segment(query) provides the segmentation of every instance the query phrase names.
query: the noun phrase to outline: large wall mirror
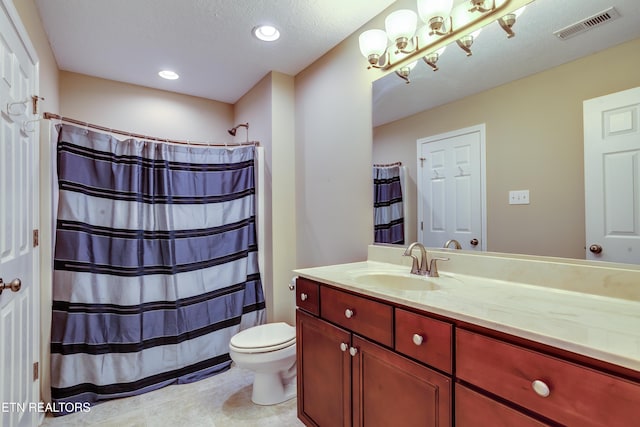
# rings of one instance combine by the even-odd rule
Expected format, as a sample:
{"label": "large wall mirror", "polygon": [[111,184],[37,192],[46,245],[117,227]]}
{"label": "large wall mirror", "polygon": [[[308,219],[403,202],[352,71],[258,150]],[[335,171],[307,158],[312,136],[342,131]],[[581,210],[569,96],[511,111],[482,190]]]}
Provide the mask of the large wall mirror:
{"label": "large wall mirror", "polygon": [[[421,62],[411,71],[409,84],[391,72],[373,83],[373,163],[401,162],[410,169],[405,189],[408,208],[404,216],[409,225],[405,242],[418,241],[416,187],[418,162],[416,140],[477,125],[486,126],[486,249],[490,251],[585,259],[585,219],[583,101],[640,86],[640,6],[636,0],[536,0],[529,4],[514,26],[515,37],[509,39],[496,22],[484,28],[471,47],[473,54],[469,57],[454,43],[448,46],[437,62],[438,72]],[[612,20],[562,40],[553,33],[611,8]],[[508,191],[529,189],[530,201],[529,205],[509,205]],[[397,8],[415,8],[412,1],[396,1]]]}

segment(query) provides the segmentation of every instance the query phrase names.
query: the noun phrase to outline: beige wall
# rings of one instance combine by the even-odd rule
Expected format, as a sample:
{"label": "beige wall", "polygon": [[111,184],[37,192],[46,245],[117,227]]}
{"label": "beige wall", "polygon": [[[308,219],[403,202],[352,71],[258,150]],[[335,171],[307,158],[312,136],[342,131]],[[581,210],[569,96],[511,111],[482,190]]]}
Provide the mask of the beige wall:
{"label": "beige wall", "polygon": [[67,117],[111,128],[163,138],[217,143],[232,142],[233,138],[226,131],[233,126],[233,105],[216,101],[123,83],[103,79],[64,71],[60,71],[60,114]]}
{"label": "beige wall", "polygon": [[296,209],[296,165],[295,161],[296,151],[295,128],[295,89],[293,77],[278,73],[272,73],[273,92],[271,108],[273,129],[272,136],[272,169],[271,173],[272,193],[272,239],[270,251],[273,257],[273,314],[270,320],[285,321],[293,325],[295,324],[295,294],[289,290],[288,285],[292,276],[292,270],[297,267],[296,229],[295,225],[297,220]]}
{"label": "beige wall", "polygon": [[[262,271],[267,307],[268,321],[285,321],[294,325],[295,296],[287,287],[296,263],[295,236],[295,177],[294,158],[295,154],[294,123],[294,78],[277,72],[272,72],[264,78],[235,104],[236,123],[250,122],[250,139],[257,139],[265,149],[265,211],[265,264]],[[246,134],[239,132],[237,138]]]}
{"label": "beige wall", "polygon": [[[422,138],[486,122],[487,188],[487,244],[490,251],[583,258],[585,244],[582,104],[584,100],[640,85],[640,38],[555,68],[377,128],[374,132],[374,161],[379,162],[400,161],[409,166],[411,181],[408,191],[411,209],[407,217],[413,230],[411,240],[416,240],[416,139]],[[508,190],[530,189],[531,204],[524,206],[507,205]]]}
{"label": "beige wall", "polygon": [[371,172],[371,81],[378,73],[368,73],[366,62],[360,54],[356,35],[347,39],[307,69],[296,76],[296,147],[297,263],[299,267],[305,267],[348,262],[366,259],[366,246],[373,241],[373,226]]}

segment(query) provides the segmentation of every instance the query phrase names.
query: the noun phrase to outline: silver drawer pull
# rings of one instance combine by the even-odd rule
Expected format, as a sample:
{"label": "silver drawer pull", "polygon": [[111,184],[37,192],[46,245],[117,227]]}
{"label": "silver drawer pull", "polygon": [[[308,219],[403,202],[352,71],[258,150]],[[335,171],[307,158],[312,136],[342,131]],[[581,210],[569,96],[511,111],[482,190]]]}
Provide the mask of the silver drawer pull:
{"label": "silver drawer pull", "polygon": [[351,356],[355,356],[357,354],[358,350],[358,349],[354,347],[350,347],[349,352]]}
{"label": "silver drawer pull", "polygon": [[542,397],[548,397],[550,394],[550,389],[548,385],[544,382],[540,380],[534,380],[532,383],[532,387],[536,394],[537,394]]}
{"label": "silver drawer pull", "polygon": [[413,338],[413,343],[418,346],[419,346],[423,343],[424,339],[420,334],[414,334],[412,340]]}
{"label": "silver drawer pull", "polygon": [[348,344],[347,344],[343,342],[344,343],[340,343],[340,347],[341,351],[346,352],[349,347]]}
{"label": "silver drawer pull", "polygon": [[306,301],[308,299],[308,295],[304,293],[301,293],[300,296],[300,298],[302,301]]}
{"label": "silver drawer pull", "polygon": [[353,317],[355,315],[354,311],[350,309],[346,309],[345,312],[345,317],[349,319]]}

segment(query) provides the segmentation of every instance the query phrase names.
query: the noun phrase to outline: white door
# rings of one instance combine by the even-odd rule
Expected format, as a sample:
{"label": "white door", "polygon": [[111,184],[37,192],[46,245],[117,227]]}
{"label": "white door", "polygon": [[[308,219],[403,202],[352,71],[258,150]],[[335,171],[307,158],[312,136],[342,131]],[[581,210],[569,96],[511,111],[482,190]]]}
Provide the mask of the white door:
{"label": "white door", "polygon": [[585,192],[586,249],[586,259],[640,264],[640,87],[636,88],[584,101],[584,112]]}
{"label": "white door", "polygon": [[0,295],[0,427],[35,426],[39,417],[36,404],[39,400],[39,381],[34,379],[34,365],[39,357],[39,299],[37,265],[38,251],[34,248],[33,233],[37,219],[38,187],[37,157],[38,149],[38,124],[28,121],[33,119],[31,97],[37,93],[37,59],[12,2],[8,0],[0,0],[2,11],[0,18],[0,139],[0,276],[4,282],[1,286],[20,282],[21,286],[16,292],[7,287]]}
{"label": "white door", "polygon": [[484,124],[418,140],[418,234],[422,243],[430,247],[441,247],[450,239],[456,239],[465,250],[486,250],[485,179],[484,152],[485,130]]}

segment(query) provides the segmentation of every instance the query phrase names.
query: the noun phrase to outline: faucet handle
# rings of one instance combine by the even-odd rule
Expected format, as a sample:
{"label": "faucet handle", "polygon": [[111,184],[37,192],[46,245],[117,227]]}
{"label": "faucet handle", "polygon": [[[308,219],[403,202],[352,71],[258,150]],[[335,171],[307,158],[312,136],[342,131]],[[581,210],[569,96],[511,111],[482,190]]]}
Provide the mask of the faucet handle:
{"label": "faucet handle", "polygon": [[439,275],[437,267],[437,261],[449,261],[449,258],[441,257],[434,257],[430,260],[430,264],[428,274],[431,277],[439,277]]}
{"label": "faucet handle", "polygon": [[420,269],[417,257],[409,253],[406,252],[402,255],[411,257],[412,261],[411,274],[419,274]]}

